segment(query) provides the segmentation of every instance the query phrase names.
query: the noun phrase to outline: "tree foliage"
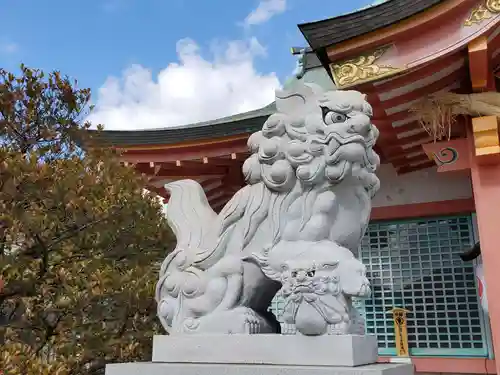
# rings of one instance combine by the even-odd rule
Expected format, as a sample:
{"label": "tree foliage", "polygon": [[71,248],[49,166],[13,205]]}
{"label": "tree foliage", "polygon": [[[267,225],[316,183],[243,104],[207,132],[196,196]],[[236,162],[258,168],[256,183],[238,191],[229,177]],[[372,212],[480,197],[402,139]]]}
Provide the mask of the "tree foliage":
{"label": "tree foliage", "polygon": [[[0,369],[11,375],[57,374],[61,375],[100,374],[106,362],[149,360],[152,335],[157,329],[154,289],[159,264],[170,249],[172,236],[162,215],[158,199],[143,190],[144,180],[131,168],[120,164],[115,151],[101,147],[87,137],[89,124],[83,122],[89,111],[90,90],[77,88],[76,83],[56,72],[48,74],[22,66],[19,77],[0,69],[0,272],[0,359]],[[81,144],[93,144],[83,151]]]}

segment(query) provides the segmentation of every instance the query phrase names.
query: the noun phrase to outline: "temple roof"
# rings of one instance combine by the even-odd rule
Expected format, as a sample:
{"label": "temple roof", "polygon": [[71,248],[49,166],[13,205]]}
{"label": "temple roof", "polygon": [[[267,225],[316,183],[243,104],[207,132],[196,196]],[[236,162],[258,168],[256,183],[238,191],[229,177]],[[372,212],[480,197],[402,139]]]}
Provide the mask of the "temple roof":
{"label": "temple roof", "polygon": [[433,6],[447,0],[390,0],[385,2],[347,14],[327,19],[298,25],[300,30],[309,44],[314,50],[336,44],[391,25],[424,11]]}
{"label": "temple roof", "polygon": [[100,139],[117,147],[131,145],[165,145],[188,141],[204,139],[225,137],[252,133],[261,129],[263,124],[268,117],[276,111],[275,102],[259,109],[246,112],[213,120],[179,126],[171,126],[163,128],[154,129],[132,130],[107,130],[101,133]]}

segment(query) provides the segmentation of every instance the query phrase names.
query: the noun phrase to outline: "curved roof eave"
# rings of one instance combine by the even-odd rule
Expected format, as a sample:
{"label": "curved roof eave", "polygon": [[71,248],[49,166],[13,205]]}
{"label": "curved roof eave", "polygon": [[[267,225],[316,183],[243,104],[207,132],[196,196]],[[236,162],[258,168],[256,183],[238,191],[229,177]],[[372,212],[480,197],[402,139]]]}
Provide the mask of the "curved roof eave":
{"label": "curved roof eave", "polygon": [[98,140],[117,147],[131,145],[148,145],[173,144],[188,141],[234,136],[252,133],[261,129],[263,124],[270,115],[276,112],[276,107],[274,102],[262,108],[221,118],[214,120],[185,125],[152,129],[132,130],[104,130],[99,135]]}
{"label": "curved roof eave", "polygon": [[447,0],[388,0],[359,10],[351,13],[322,20],[297,25],[299,29],[313,50],[325,48],[391,25],[413,16]]}

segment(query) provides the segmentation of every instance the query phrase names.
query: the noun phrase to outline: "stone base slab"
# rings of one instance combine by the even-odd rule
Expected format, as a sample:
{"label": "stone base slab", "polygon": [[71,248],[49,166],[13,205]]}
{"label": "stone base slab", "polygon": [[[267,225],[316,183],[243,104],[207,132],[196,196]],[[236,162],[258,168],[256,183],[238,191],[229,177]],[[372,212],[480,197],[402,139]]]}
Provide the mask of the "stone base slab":
{"label": "stone base slab", "polygon": [[286,366],[343,366],[350,367],[376,363],[378,357],[377,342],[375,335],[328,335],[318,336],[260,334],[256,335],[195,335],[173,336],[155,336],[153,342],[153,362],[172,363],[235,364],[252,364]]}
{"label": "stone base slab", "polygon": [[384,363],[353,367],[311,366],[284,366],[262,365],[222,364],[150,363],[130,363],[126,364],[113,364],[106,367],[106,375],[413,375],[414,371],[413,366],[409,364],[390,364]]}

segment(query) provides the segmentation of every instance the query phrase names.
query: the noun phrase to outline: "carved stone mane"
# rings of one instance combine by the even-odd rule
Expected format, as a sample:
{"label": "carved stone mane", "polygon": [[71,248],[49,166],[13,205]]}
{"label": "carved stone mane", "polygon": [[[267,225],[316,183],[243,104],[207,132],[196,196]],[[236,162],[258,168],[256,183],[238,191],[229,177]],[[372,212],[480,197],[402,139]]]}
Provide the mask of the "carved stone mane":
{"label": "carved stone mane", "polygon": [[[314,261],[316,244],[321,243],[322,261],[335,260],[342,262],[353,261],[345,256],[346,250],[355,261],[359,244],[368,223],[371,209],[371,199],[379,187],[379,181],[375,174],[380,159],[372,149],[379,133],[369,120],[372,111],[363,94],[353,91],[335,91],[325,92],[313,85],[298,84],[292,91],[276,93],[277,113],[270,116],[260,131],[251,135],[248,144],[251,154],[242,167],[247,185],[237,192],[218,215],[210,207],[202,187],[197,182],[190,180],[178,181],[165,186],[171,195],[167,211],[167,218],[177,238],[177,246],[173,253],[169,254],[162,265],[156,295],[160,320],[170,334],[207,332],[218,333],[258,333],[279,332],[279,324],[267,310],[271,300],[281,287],[283,280],[270,274],[269,270],[295,258]],[[363,271],[352,274],[351,278],[364,277]]]}

